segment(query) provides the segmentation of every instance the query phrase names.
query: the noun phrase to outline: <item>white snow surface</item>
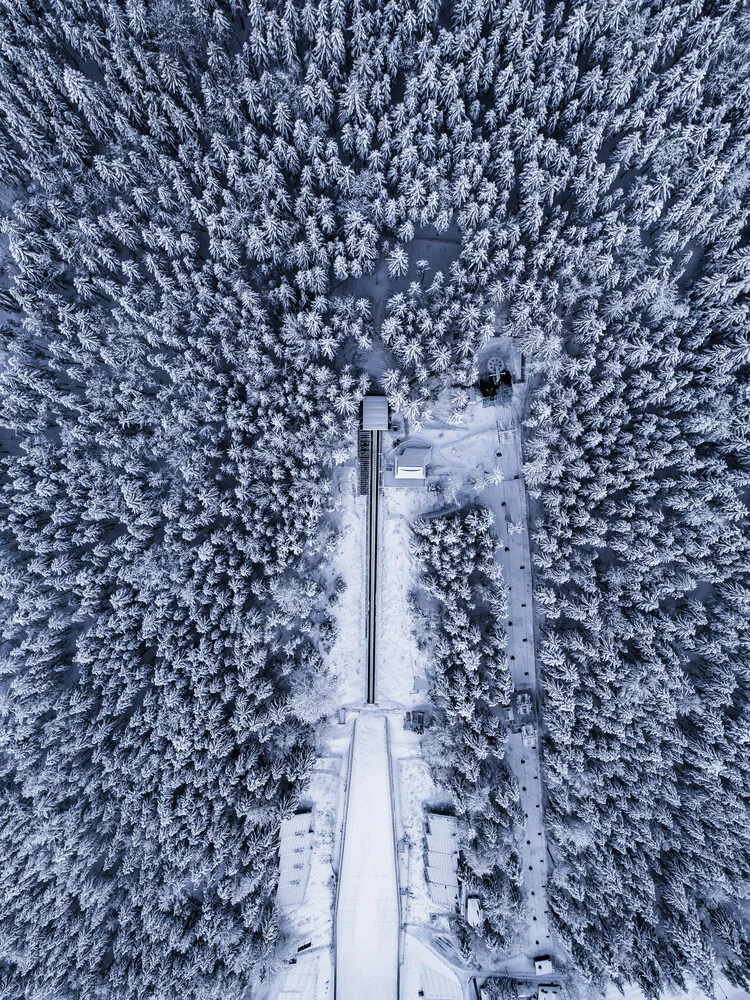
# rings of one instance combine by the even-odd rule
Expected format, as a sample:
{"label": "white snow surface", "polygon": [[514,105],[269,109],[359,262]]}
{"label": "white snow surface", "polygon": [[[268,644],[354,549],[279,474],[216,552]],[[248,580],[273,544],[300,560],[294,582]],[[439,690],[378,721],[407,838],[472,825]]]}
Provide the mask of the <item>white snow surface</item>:
{"label": "white snow surface", "polygon": [[410,551],[410,521],[426,508],[426,504],[435,500],[419,490],[386,489],[380,501],[381,526],[377,605],[376,684],[376,699],[381,707],[410,709],[425,701],[425,693],[415,694],[414,679],[418,676],[424,677],[428,661],[419,650],[412,630],[407,598],[420,571]]}
{"label": "white snow surface", "polygon": [[338,500],[341,506],[341,534],[334,566],[335,571],[347,585],[334,608],[337,630],[337,635],[327,659],[328,668],[335,680],[338,702],[336,707],[360,705],[364,699],[366,650],[365,633],[367,561],[367,498],[358,494],[356,469],[352,468],[339,479],[341,491]]}
{"label": "white snow surface", "polygon": [[336,918],[336,1000],[398,1000],[398,962],[399,910],[392,822],[392,808],[386,739],[386,718],[380,715],[364,711],[357,719]]}
{"label": "white snow surface", "polygon": [[402,1000],[417,1000],[421,996],[431,1000],[464,1000],[464,990],[461,982],[451,967],[421,941],[409,933],[405,941],[405,952],[404,971],[401,996]]}

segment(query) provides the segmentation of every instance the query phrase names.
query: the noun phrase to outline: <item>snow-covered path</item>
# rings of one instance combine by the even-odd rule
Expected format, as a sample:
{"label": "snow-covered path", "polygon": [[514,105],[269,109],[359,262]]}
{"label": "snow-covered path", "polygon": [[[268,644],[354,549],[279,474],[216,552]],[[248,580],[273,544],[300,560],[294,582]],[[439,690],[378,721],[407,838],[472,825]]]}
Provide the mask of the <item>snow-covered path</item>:
{"label": "snow-covered path", "polygon": [[363,712],[357,720],[336,921],[336,1000],[398,1000],[398,957],[399,915],[393,835],[392,806],[386,738],[386,720],[384,716]]}
{"label": "snow-covered path", "polygon": [[[511,417],[505,425],[498,426],[498,446],[497,465],[503,475],[503,482],[486,487],[481,499],[494,512],[496,529],[501,545],[498,557],[509,585],[507,622],[509,666],[515,689],[536,691],[537,683],[534,642],[531,561],[528,533],[527,500],[522,471],[520,431]],[[519,782],[526,825],[524,833],[524,881],[530,910],[529,923],[524,936],[528,954],[554,954],[554,945],[550,930],[547,900],[548,859],[543,821],[543,794],[538,734],[531,745],[525,746],[519,733],[510,736],[506,751],[506,761]]]}

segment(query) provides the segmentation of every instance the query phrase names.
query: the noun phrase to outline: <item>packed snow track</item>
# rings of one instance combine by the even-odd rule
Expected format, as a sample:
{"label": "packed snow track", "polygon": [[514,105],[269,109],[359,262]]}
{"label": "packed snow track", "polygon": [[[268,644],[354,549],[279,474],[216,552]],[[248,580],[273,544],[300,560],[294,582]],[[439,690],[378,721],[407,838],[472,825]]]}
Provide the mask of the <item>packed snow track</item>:
{"label": "packed snow track", "polygon": [[336,915],[336,947],[335,1000],[398,1000],[398,979],[399,910],[394,850],[392,808],[385,717],[362,712],[356,724],[347,818]]}

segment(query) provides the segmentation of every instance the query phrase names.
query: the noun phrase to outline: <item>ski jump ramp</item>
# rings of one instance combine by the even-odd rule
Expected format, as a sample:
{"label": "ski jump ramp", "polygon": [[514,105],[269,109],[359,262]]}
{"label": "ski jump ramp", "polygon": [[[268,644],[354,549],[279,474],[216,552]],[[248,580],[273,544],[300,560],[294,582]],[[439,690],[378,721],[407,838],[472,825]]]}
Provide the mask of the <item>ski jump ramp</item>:
{"label": "ski jump ramp", "polygon": [[346,827],[337,906],[335,1000],[398,1000],[398,965],[399,915],[386,735],[386,719],[382,716],[362,713],[357,721]]}

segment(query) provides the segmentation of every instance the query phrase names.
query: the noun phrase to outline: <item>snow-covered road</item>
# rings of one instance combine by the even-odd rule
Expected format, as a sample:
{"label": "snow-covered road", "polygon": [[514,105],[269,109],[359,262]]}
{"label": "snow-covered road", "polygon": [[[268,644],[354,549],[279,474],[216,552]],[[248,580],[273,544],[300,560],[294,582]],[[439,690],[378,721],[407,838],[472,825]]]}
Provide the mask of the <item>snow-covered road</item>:
{"label": "snow-covered road", "polygon": [[[503,482],[486,487],[481,500],[494,511],[496,529],[501,545],[498,557],[509,585],[507,622],[509,666],[515,689],[536,691],[537,685],[534,639],[531,561],[528,533],[527,500],[522,471],[520,432],[512,418],[498,428],[497,466],[502,471]],[[524,880],[530,912],[524,938],[529,954],[554,954],[554,943],[550,932],[547,902],[547,877],[548,861],[543,820],[543,794],[538,735],[530,746],[525,746],[520,735],[516,734],[508,738],[506,761],[518,780],[526,823],[524,842]]]}
{"label": "snow-covered road", "polygon": [[393,835],[392,807],[384,716],[363,712],[357,720],[336,921],[336,1000],[398,1000],[398,955],[399,915]]}

